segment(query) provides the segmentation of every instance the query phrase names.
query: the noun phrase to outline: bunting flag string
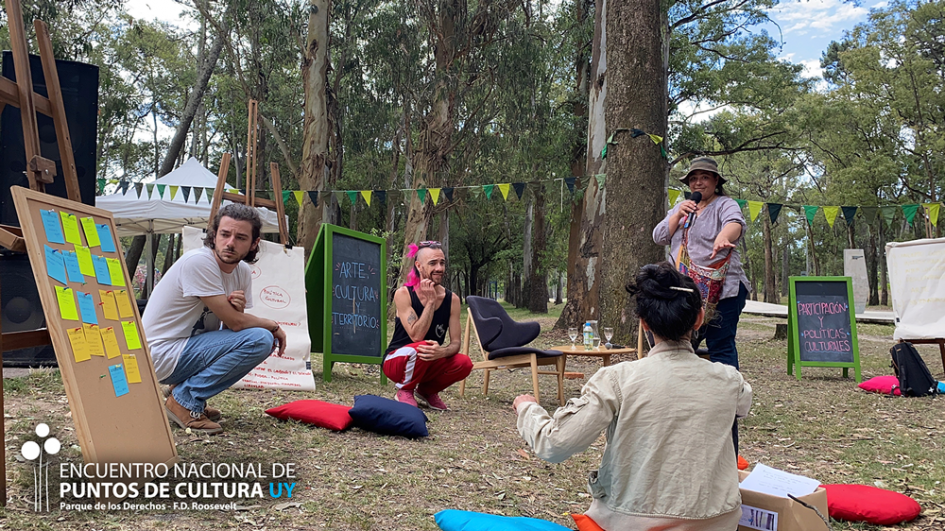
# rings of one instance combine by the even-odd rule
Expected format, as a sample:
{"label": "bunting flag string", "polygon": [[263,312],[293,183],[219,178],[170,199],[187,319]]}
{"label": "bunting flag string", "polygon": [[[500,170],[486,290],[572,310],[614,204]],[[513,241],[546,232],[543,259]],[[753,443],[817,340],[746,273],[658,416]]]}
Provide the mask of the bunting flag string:
{"label": "bunting flag string", "polygon": [[[307,194],[312,204],[317,206],[320,194],[323,201],[331,195],[340,203],[346,196],[350,204],[355,205],[359,194],[369,208],[376,197],[385,207],[389,193],[415,193],[423,205],[428,193],[435,206],[443,196],[448,203],[467,197],[477,199],[483,194],[491,201],[494,190],[498,188],[504,200],[509,201],[509,190],[514,190],[516,199],[521,199],[528,185],[540,186],[547,182],[563,181],[574,200],[582,199],[586,186],[595,181],[599,189],[604,189],[607,174],[597,174],[579,185],[578,176],[529,181],[434,188],[371,190],[283,190],[282,195],[283,204],[293,197],[299,206],[303,205],[304,198]],[[837,216],[842,212],[846,224],[852,226],[858,216],[871,225],[879,215],[889,227],[894,220],[898,211],[902,211],[903,217],[907,224],[913,224],[921,208],[921,220],[928,219],[933,226],[937,226],[942,204],[938,202],[898,205],[868,206],[849,205],[843,206],[795,205],[733,198],[741,209],[748,205],[750,221],[755,221],[765,207],[773,224],[777,221],[784,206],[803,212],[809,224],[813,225],[817,212],[822,209],[828,224],[832,229]],[[207,202],[211,201],[214,188],[132,182],[116,179],[96,179],[100,193],[106,185],[117,185],[116,193],[127,195],[132,189],[138,199],[167,200],[189,203]],[[675,206],[684,195],[680,189],[668,188],[667,193],[670,208]],[[652,135],[638,129],[630,130],[632,137],[646,136],[656,143],[663,141],[658,135]],[[269,191],[256,191],[256,196],[272,198],[273,193]],[[225,187],[228,192],[245,194],[247,190]]]}

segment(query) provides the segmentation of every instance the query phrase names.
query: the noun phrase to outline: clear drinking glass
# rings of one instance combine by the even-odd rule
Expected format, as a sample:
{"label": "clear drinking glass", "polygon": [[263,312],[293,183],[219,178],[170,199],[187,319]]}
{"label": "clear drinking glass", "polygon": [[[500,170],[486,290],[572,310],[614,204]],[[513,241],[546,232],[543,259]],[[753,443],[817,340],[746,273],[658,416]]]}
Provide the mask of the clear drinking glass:
{"label": "clear drinking glass", "polygon": [[604,337],[607,341],[606,345],[609,349],[611,345],[611,340],[613,336],[613,328],[611,327],[606,327],[604,328],[603,329]]}
{"label": "clear drinking glass", "polygon": [[578,336],[578,330],[576,327],[572,327],[568,329],[568,334],[571,340],[572,344],[571,350],[575,350],[575,343]]}

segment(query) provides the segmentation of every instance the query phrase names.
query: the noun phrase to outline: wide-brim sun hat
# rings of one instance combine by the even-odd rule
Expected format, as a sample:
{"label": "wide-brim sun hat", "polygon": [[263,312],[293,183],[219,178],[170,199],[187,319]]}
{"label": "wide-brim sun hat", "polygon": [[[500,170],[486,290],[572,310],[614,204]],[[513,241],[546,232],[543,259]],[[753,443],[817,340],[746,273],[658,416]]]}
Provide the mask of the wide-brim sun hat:
{"label": "wide-brim sun hat", "polygon": [[718,169],[718,164],[713,158],[707,157],[698,157],[692,160],[689,168],[685,176],[680,179],[682,183],[688,186],[689,182],[689,178],[692,173],[699,170],[706,171],[713,173],[717,176],[719,180],[718,185],[723,185],[726,181]]}

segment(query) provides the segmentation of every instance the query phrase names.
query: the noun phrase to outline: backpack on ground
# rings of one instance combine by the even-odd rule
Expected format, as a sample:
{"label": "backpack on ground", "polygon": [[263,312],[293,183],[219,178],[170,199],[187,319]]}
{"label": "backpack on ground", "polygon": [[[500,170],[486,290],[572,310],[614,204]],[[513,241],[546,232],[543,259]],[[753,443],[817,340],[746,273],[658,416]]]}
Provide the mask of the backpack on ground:
{"label": "backpack on ground", "polygon": [[919,397],[936,394],[938,383],[932,376],[924,361],[911,343],[907,342],[901,342],[891,347],[892,366],[898,378],[900,390],[903,396]]}

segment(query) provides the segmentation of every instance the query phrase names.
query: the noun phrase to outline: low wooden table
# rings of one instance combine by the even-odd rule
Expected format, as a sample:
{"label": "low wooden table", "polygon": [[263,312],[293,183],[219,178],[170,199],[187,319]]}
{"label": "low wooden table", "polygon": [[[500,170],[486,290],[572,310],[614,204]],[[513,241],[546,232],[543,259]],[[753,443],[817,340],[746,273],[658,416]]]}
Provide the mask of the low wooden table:
{"label": "low wooden table", "polygon": [[[563,352],[565,356],[590,356],[603,358],[603,366],[609,366],[611,362],[611,356],[619,354],[631,354],[638,353],[638,348],[615,348],[607,349],[602,345],[596,349],[589,350],[585,350],[582,344],[575,345],[575,349],[573,351],[570,344],[568,345],[550,347],[553,350],[557,350]],[[636,355],[639,359],[639,354]]]}

